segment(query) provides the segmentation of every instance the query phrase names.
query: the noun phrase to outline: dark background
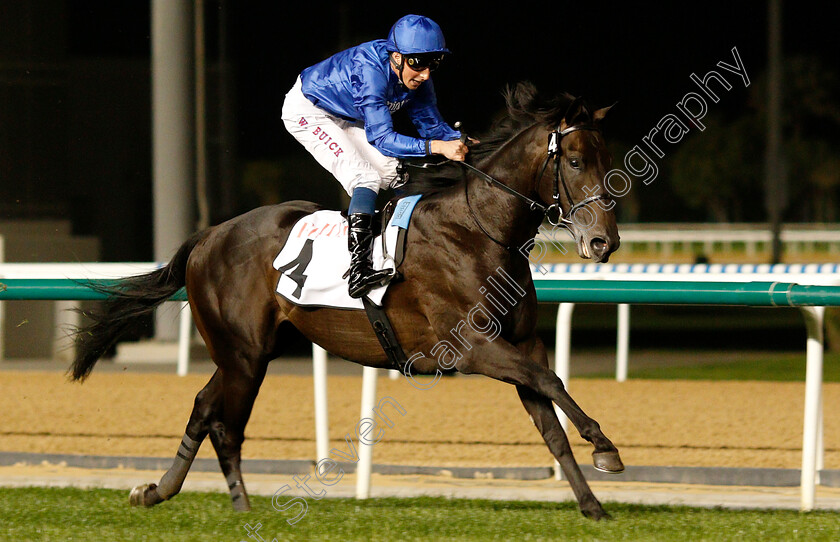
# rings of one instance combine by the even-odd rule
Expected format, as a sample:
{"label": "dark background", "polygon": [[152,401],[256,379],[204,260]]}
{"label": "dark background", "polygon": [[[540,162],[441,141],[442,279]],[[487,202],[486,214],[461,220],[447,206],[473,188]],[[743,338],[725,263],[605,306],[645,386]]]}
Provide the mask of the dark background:
{"label": "dark background", "polygon": [[[209,156],[212,222],[218,222],[258,205],[296,198],[312,199],[331,206],[340,205],[340,188],[285,131],[279,118],[283,97],[300,70],[345,47],[371,39],[384,38],[395,20],[408,12],[432,16],[444,30],[452,54],[434,76],[441,111],[450,123],[460,119],[468,132],[481,133],[502,107],[501,93],[506,85],[529,79],[548,95],[564,91],[585,96],[596,108],[618,102],[608,118],[607,136],[618,160],[690,91],[697,90],[688,75],[705,75],[720,60],[733,63],[731,49],[736,46],[752,83],[746,90],[737,76],[724,72],[734,87],[709,109],[726,120],[760,108],[760,99],[750,93],[761,86],[767,59],[767,4],[763,2],[646,3],[632,2],[525,2],[500,4],[481,2],[271,2],[206,0]],[[150,3],[145,1],[42,0],[30,2],[0,1],[0,219],[59,217],[71,219],[75,233],[102,237],[102,260],[148,260],[152,258],[151,224]],[[785,56],[810,55],[836,71],[838,46],[829,2],[789,2],[784,5],[783,46]],[[625,214],[638,221],[706,220],[707,214],[682,203],[665,180],[671,149],[665,148],[662,177],[647,187],[638,182]],[[764,220],[761,195],[757,195],[742,219]]]}
{"label": "dark background", "polygon": [[[279,118],[283,98],[300,70],[348,46],[385,36],[393,22],[409,12],[430,16],[441,25],[453,53],[434,76],[441,112],[450,123],[460,119],[469,133],[481,134],[503,107],[501,93],[507,85],[529,79],[547,96],[564,91],[583,96],[596,108],[618,102],[607,118],[606,135],[617,161],[644,137],[690,91],[698,91],[688,75],[703,76],[721,60],[733,63],[731,49],[736,46],[752,83],[746,90],[737,75],[722,72],[733,85],[708,112],[717,119],[701,136],[695,129],[680,144],[666,147],[659,178],[647,187],[638,182],[619,207],[620,222],[704,221],[717,219],[705,198],[694,204],[685,196],[709,181],[680,160],[681,149],[697,147],[703,161],[738,146],[734,160],[750,165],[729,178],[719,175],[740,165],[724,162],[712,192],[725,192],[727,182],[737,186],[727,196],[735,201],[730,219],[766,222],[762,181],[764,72],[767,64],[767,2],[677,2],[307,2],[206,0],[208,167],[212,224],[264,204],[304,197],[334,207],[342,205],[339,186],[286,132]],[[69,219],[75,234],[99,237],[102,261],[148,261],[153,259],[150,63],[150,2],[135,0],[0,0],[0,219]],[[786,2],[783,7],[783,48],[786,68],[798,57],[817,64],[814,102],[832,122],[797,122],[797,114],[786,117],[785,138],[818,137],[828,141],[828,156],[837,159],[840,120],[837,95],[838,44],[833,2]],[[669,307],[648,315],[641,309],[633,323],[659,319],[655,327],[634,330],[634,344],[685,344],[683,308]],[[775,311],[762,319],[762,347],[799,347],[804,336],[795,311]],[[615,317],[612,307],[597,307],[576,316],[576,344],[611,344]],[[740,324],[755,316],[755,310],[698,309],[718,324],[714,344],[744,345]],[[807,199],[809,188],[795,162],[789,172],[791,203]],[[810,208],[792,206],[784,218],[789,221],[811,221]],[[787,92],[786,113],[795,112],[804,101],[796,92]],[[801,73],[785,78],[788,88],[811,84]],[[817,161],[804,144],[804,165]],[[553,307],[541,307],[544,319],[553,321]],[[832,192],[817,196],[833,207]]]}

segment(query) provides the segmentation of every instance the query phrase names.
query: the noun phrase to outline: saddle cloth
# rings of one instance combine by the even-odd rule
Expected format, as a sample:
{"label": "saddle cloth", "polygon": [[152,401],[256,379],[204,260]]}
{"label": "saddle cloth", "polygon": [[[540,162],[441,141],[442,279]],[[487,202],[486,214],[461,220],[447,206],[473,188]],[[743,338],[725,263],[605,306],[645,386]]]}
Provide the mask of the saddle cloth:
{"label": "saddle cloth", "polygon": [[[365,310],[361,299],[353,299],[348,294],[348,279],[342,278],[351,263],[348,248],[348,221],[337,211],[321,210],[302,218],[294,225],[284,246],[273,262],[273,268],[281,271],[276,290],[282,297],[299,306]],[[374,239],[372,260],[374,269],[395,269],[395,259],[400,231],[408,228],[411,214],[420,196],[405,197],[399,201],[383,234]],[[368,299],[381,306],[388,284],[368,292]]]}

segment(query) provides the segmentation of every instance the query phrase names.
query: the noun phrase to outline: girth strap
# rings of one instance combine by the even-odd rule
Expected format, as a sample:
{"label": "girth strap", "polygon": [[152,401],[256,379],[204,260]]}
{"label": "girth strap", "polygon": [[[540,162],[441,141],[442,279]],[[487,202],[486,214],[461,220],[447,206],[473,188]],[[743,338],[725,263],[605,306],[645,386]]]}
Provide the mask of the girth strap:
{"label": "girth strap", "polygon": [[363,296],[362,299],[368,318],[385,353],[393,368],[403,374],[407,363],[407,358],[405,353],[399,343],[394,332],[391,324],[383,308],[370,301],[367,296]]}

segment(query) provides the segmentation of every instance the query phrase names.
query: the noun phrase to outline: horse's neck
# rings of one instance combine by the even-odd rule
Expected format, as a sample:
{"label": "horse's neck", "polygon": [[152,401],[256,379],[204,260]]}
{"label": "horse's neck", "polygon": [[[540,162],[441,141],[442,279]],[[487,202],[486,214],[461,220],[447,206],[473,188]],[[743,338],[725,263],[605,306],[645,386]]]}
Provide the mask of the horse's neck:
{"label": "horse's neck", "polygon": [[[475,176],[469,176],[467,188],[470,204],[474,212],[493,238],[506,244],[521,244],[534,237],[541,220],[539,214],[531,211],[524,201],[496,186],[490,186],[488,182]],[[484,172],[525,196],[534,199],[536,195],[534,182],[541,164],[541,158],[535,150],[538,146],[539,129],[533,128],[523,131],[506,143],[497,151],[478,166]]]}

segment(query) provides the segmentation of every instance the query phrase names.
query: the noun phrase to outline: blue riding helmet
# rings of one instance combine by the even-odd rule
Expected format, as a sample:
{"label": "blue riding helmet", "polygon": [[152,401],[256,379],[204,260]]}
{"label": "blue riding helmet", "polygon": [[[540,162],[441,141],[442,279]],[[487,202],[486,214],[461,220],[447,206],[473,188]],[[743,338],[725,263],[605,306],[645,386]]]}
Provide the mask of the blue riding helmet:
{"label": "blue riding helmet", "polygon": [[398,20],[392,27],[387,38],[386,47],[388,51],[404,54],[437,53],[450,53],[446,46],[444,36],[439,25],[427,17],[416,15],[406,15]]}

